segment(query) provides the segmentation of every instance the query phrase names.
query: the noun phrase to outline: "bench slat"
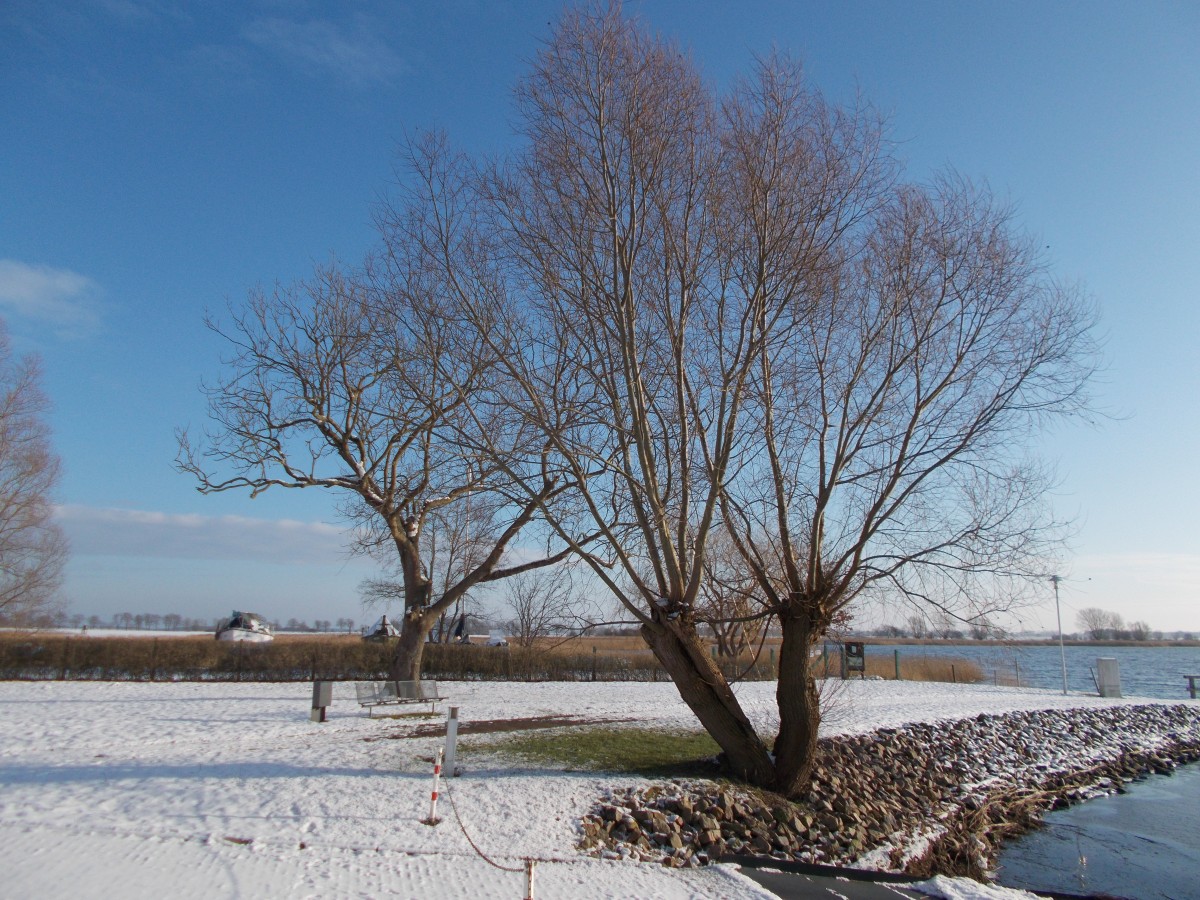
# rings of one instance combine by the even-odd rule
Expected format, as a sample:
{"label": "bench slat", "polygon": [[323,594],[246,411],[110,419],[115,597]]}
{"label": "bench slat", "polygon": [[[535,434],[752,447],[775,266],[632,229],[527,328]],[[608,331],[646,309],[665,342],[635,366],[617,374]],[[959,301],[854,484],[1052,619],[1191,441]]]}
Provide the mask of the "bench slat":
{"label": "bench slat", "polygon": [[373,711],[374,706],[415,702],[428,702],[435,704],[443,699],[438,691],[438,681],[381,681],[379,682],[355,682],[356,699],[360,705]]}

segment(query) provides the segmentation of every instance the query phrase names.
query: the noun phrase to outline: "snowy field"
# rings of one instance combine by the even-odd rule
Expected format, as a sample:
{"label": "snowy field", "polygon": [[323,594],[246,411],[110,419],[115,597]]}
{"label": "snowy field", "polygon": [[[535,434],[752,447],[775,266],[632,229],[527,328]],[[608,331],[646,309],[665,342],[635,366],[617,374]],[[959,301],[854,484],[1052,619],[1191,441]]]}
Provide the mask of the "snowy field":
{"label": "snowy field", "polygon": [[[494,868],[472,849],[443,793],[437,828],[419,823],[429,812],[432,759],[443,738],[406,736],[445,718],[369,718],[356,706],[351,685],[337,684],[326,724],[309,722],[310,684],[0,682],[0,840],[7,850],[2,895],[15,898],[221,898],[327,897],[516,898],[524,896],[524,874]],[[575,851],[577,821],[607,789],[642,784],[638,778],[529,768],[488,749],[489,738],[471,735],[458,759],[464,773],[448,785],[464,826],[478,848],[505,868],[519,869],[524,858],[537,859],[536,896],[542,900],[588,897],[703,898],[772,897],[728,865],[676,871],[653,865],[585,858]],[[442,683],[462,722],[561,715],[597,720],[632,719],[645,726],[697,728],[697,722],[669,683]],[[824,734],[866,732],[880,727],[1020,709],[1088,706],[1127,702],[1034,690],[878,681],[842,683]],[[774,683],[740,685],[742,703],[764,734],[774,729]]]}

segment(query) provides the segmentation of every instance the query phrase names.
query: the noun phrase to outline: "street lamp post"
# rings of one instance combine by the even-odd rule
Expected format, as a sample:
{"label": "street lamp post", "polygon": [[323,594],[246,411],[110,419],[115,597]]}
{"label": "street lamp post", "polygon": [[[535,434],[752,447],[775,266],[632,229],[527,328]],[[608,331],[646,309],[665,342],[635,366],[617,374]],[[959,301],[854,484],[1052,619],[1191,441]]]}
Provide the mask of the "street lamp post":
{"label": "street lamp post", "polygon": [[1063,692],[1064,696],[1068,694],[1067,681],[1067,672],[1065,658],[1065,650],[1063,640],[1063,634],[1061,622],[1061,611],[1059,601],[1059,591],[1058,587],[1062,577],[1058,575],[1051,575],[1050,579],[1053,584],[1055,599],[1062,672]]}

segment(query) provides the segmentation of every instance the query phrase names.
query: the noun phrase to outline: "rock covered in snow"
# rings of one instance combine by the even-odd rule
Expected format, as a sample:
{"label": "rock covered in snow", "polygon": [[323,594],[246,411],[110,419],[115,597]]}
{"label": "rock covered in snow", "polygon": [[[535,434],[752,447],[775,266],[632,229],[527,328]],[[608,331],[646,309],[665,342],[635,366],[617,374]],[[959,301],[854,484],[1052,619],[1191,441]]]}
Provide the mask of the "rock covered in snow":
{"label": "rock covered in snow", "polygon": [[903,871],[922,876],[940,873],[985,876],[1002,838],[1031,828],[1046,809],[1120,789],[1125,780],[1200,759],[1200,710],[1191,705],[1153,705],[1082,709],[1025,710],[932,724],[922,723],[821,740],[809,796],[796,804],[769,793],[712,781],[679,781],[611,794],[582,819],[580,848],[596,856],[655,860],[672,867],[702,865],[726,856],[751,855],[806,862]]}

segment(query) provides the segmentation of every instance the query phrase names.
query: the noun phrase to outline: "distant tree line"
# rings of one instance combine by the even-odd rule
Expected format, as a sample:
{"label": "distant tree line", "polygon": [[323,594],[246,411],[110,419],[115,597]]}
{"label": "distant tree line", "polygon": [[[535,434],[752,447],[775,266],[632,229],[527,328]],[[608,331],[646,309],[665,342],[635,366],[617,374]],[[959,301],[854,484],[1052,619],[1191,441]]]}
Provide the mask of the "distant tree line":
{"label": "distant tree line", "polygon": [[1163,635],[1162,631],[1153,631],[1145,621],[1124,622],[1121,614],[1097,608],[1090,607],[1079,610],[1076,617],[1078,625],[1088,639],[1097,640],[1130,640],[1134,641],[1161,640]]}
{"label": "distant tree line", "polygon": [[[1118,613],[1097,608],[1084,608],[1077,613],[1078,633],[1064,633],[1063,638],[1068,641],[1095,640],[1148,641],[1175,640],[1191,641],[1196,638],[1194,632],[1153,630],[1145,621],[1125,622]],[[1007,637],[1007,633],[986,623],[968,623],[965,629],[957,628],[945,621],[932,622],[920,616],[912,616],[903,625],[885,624],[874,628],[856,630],[855,635],[897,638],[960,640],[967,638],[978,640]]]}
{"label": "distant tree line", "polygon": [[[0,626],[24,625],[39,628],[108,628],[129,630],[202,631],[213,630],[228,617],[222,616],[212,618],[188,617],[173,613],[166,614],[121,612],[105,617],[95,614],[87,615],[59,610],[17,620],[0,616]],[[277,619],[268,622],[273,630],[315,633],[354,632],[356,622],[351,618],[343,617],[335,620],[316,619],[311,624],[306,620],[291,618],[284,623]]]}

